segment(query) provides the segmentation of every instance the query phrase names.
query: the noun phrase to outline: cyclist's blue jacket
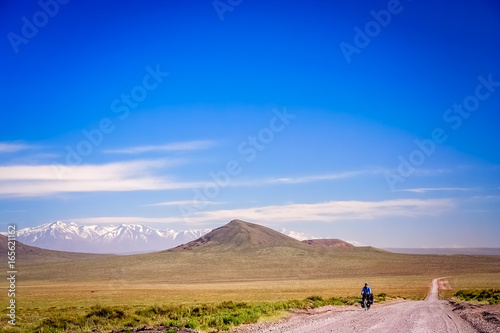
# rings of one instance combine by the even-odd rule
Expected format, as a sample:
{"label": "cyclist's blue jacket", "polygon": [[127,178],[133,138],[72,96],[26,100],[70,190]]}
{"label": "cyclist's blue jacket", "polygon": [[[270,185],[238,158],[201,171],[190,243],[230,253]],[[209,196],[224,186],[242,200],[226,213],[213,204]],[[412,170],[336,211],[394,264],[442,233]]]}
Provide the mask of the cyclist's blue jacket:
{"label": "cyclist's blue jacket", "polygon": [[362,294],[371,294],[371,289],[368,285],[367,287],[363,287],[362,292]]}

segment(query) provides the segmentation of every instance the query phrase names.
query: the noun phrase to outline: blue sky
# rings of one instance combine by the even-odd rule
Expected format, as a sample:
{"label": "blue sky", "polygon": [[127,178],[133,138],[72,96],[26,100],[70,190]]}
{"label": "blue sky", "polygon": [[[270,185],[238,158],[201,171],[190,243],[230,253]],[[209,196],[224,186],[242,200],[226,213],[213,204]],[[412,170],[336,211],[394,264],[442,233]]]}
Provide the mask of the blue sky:
{"label": "blue sky", "polygon": [[170,1],[87,2],[43,1],[2,1],[0,27],[4,37],[0,45],[2,106],[0,129],[0,224],[16,223],[21,228],[58,220],[92,224],[140,223],[177,229],[215,227],[238,218],[278,228],[283,227],[321,237],[335,237],[382,247],[498,246],[500,186],[499,120],[500,98],[500,9],[497,1],[352,1],[341,3],[322,1],[204,1],[200,2]]}

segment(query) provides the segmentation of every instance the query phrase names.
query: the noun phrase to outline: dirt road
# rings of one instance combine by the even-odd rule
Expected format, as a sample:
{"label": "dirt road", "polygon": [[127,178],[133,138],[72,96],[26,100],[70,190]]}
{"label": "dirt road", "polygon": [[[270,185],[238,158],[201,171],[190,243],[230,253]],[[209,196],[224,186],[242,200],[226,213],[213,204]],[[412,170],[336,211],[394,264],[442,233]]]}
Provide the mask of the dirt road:
{"label": "dirt road", "polygon": [[434,279],[432,283],[431,291],[425,301],[406,301],[384,305],[374,305],[369,311],[359,308],[330,307],[326,312],[317,314],[301,314],[284,321],[272,324],[257,324],[234,330],[239,333],[273,332],[280,333],[298,333],[313,332],[317,333],[328,332],[401,332],[428,333],[432,332],[441,333],[478,333],[468,323],[453,313],[447,301],[438,300],[438,279]]}

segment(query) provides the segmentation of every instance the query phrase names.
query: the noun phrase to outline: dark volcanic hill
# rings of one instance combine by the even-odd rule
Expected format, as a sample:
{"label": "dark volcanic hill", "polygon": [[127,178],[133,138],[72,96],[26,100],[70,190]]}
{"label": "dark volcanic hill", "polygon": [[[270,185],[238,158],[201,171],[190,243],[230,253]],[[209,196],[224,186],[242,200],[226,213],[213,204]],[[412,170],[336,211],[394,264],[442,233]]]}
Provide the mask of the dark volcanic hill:
{"label": "dark volcanic hill", "polygon": [[259,225],[239,220],[234,220],[223,226],[213,230],[209,233],[195,240],[177,247],[173,251],[216,248],[222,247],[236,249],[259,249],[275,247],[288,247],[302,249],[307,249],[304,243],[269,228]]}
{"label": "dark volcanic hill", "polygon": [[349,243],[339,239],[316,239],[312,240],[307,240],[301,241],[306,244],[319,247],[336,248],[354,248],[355,246]]}

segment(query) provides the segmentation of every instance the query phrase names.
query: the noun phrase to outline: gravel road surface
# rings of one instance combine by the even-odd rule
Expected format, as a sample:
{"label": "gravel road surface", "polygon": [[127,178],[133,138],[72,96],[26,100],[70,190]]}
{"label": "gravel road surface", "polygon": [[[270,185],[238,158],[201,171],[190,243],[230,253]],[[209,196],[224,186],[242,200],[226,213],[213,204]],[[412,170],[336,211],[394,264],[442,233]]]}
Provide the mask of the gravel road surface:
{"label": "gravel road surface", "polygon": [[405,301],[389,304],[373,305],[371,309],[367,311],[361,308],[349,307],[329,307],[324,313],[308,314],[300,314],[278,323],[255,324],[239,328],[232,332],[239,333],[273,332],[277,333],[336,332],[342,333],[351,332],[381,332],[429,333],[433,332],[440,333],[478,333],[468,323],[455,314],[447,301],[439,301],[438,296],[438,279],[434,279],[431,290],[425,301]]}

